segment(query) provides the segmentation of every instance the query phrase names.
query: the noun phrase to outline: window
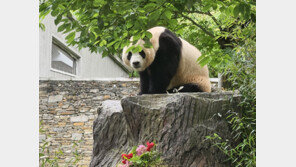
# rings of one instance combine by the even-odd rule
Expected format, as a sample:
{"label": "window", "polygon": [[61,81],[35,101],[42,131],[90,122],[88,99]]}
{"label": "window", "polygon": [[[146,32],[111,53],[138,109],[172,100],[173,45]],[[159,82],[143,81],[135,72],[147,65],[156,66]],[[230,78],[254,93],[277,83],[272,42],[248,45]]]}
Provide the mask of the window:
{"label": "window", "polygon": [[52,43],[52,52],[51,67],[54,69],[62,71],[68,73],[76,75],[76,67],[77,63],[75,58],[72,57],[70,53],[64,50],[56,44],[54,43]]}

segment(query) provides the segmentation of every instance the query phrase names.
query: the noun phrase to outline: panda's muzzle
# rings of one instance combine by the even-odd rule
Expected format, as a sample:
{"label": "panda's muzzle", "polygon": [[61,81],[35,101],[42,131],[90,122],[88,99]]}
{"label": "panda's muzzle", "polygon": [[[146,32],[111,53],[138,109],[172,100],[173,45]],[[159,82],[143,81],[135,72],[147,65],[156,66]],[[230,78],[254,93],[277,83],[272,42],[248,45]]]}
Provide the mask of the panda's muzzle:
{"label": "panda's muzzle", "polygon": [[140,63],[141,62],[137,61],[132,63],[134,68],[139,68],[140,67]]}

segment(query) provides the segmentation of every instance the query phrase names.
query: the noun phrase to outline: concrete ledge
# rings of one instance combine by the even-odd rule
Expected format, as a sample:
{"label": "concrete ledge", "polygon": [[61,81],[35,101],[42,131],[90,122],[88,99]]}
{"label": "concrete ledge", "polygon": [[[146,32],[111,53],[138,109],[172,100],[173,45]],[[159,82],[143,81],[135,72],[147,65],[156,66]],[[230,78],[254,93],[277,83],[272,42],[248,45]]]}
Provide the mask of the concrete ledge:
{"label": "concrete ledge", "polygon": [[[82,78],[84,79],[80,78],[64,79],[46,78],[48,77],[40,77],[39,80],[59,80],[64,81],[68,80],[81,81],[140,81],[140,79],[138,78],[127,78],[123,77],[113,78]],[[211,83],[218,83],[219,81],[219,79],[217,78],[210,78]]]}
{"label": "concrete ledge", "polygon": [[40,77],[39,80],[45,81],[49,80],[60,81],[67,81],[71,80],[76,81],[140,81],[140,79],[138,78],[127,78],[123,77],[113,78],[82,78],[84,79],[80,78],[64,79],[58,79],[52,78]]}

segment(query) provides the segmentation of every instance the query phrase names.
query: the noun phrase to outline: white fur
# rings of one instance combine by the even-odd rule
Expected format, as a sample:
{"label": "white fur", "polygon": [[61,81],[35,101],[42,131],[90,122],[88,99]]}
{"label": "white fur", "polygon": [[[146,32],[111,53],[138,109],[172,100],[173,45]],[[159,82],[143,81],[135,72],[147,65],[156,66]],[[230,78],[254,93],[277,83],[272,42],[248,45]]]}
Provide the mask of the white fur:
{"label": "white fur", "polygon": [[148,30],[152,35],[152,37],[150,40],[150,43],[151,41],[155,54],[157,50],[158,50],[159,46],[159,37],[165,30],[165,28],[163,27],[158,26],[153,28],[152,28]]}
{"label": "white fur", "polygon": [[201,56],[201,52],[195,47],[186,41],[180,38],[182,42],[182,52],[180,60],[178,69],[176,74],[172,79],[167,89],[170,89],[179,85],[183,85],[189,83],[197,83],[202,90],[206,92],[211,92],[211,84],[210,84],[208,68],[206,65],[202,67],[198,64],[197,59]]}

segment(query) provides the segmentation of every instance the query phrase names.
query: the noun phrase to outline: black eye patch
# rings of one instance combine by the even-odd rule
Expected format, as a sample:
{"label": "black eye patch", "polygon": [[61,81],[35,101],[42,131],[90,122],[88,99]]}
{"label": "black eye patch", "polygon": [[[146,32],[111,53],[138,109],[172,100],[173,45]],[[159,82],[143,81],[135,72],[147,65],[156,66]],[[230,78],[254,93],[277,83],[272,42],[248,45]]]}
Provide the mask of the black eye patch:
{"label": "black eye patch", "polygon": [[139,54],[141,55],[144,60],[146,56],[146,55],[144,51],[142,50]]}
{"label": "black eye patch", "polygon": [[129,61],[131,58],[132,54],[133,53],[129,52],[127,58]]}

